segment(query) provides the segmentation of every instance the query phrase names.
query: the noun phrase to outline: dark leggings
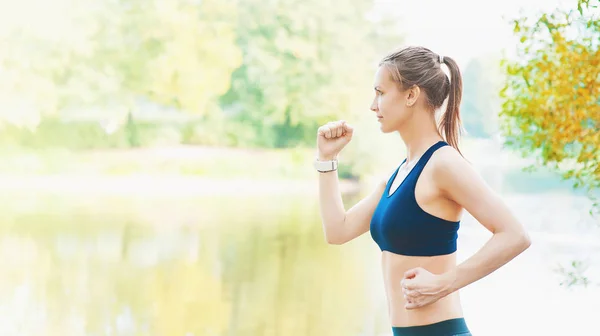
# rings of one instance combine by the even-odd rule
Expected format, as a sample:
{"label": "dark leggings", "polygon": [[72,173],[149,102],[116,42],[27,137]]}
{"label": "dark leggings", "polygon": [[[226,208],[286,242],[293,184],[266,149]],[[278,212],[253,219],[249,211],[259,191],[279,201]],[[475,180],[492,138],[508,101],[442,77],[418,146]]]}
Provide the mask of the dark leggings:
{"label": "dark leggings", "polygon": [[403,327],[392,327],[393,336],[472,336],[465,322],[464,318],[457,318],[426,325]]}

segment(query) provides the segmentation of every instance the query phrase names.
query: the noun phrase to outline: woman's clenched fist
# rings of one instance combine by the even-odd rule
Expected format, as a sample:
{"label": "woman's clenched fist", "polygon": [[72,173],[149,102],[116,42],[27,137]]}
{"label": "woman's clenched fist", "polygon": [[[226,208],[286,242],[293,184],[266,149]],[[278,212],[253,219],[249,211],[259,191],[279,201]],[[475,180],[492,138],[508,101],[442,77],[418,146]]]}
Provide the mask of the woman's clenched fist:
{"label": "woman's clenched fist", "polygon": [[317,137],[317,147],[319,160],[331,160],[337,157],[340,151],[349,143],[352,138],[353,132],[353,128],[343,120],[330,122],[318,128]]}

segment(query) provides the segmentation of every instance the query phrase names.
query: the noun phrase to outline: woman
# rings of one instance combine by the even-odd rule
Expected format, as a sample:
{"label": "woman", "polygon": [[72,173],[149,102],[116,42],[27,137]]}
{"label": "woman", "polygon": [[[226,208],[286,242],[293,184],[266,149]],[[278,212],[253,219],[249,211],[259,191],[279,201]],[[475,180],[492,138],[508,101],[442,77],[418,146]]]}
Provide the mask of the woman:
{"label": "woman", "polygon": [[[459,108],[462,91],[462,79],[457,63],[449,57],[442,57],[423,47],[407,47],[391,54],[382,60],[375,76],[375,96],[371,107],[384,133],[398,131],[407,149],[407,156],[397,169],[383,179],[371,193],[347,211],[343,207],[337,176],[337,155],[352,138],[353,128],[343,121],[331,122],[318,129],[318,155],[315,166],[319,172],[319,191],[321,216],[326,239],[329,244],[343,244],[369,231],[381,250],[384,283],[387,296],[389,315],[394,336],[410,336],[429,335],[436,336],[471,335],[464,318],[458,293],[460,289],[484,277],[510,261],[530,246],[530,240],[523,227],[495,192],[490,189],[479,175],[463,157],[457,146],[460,126]],[[463,209],[469,212],[476,220],[493,233],[492,238],[474,255],[457,265],[456,240]],[[447,97],[448,103],[440,123],[436,123],[435,113],[443,104]],[[442,65],[449,67],[450,79],[443,70]]]}

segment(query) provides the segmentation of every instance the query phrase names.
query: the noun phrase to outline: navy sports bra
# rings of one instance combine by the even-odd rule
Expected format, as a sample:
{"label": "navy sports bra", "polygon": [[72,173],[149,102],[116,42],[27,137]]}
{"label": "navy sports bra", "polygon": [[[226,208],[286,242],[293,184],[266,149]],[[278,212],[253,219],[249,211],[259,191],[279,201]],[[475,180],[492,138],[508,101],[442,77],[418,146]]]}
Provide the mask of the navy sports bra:
{"label": "navy sports bra", "polygon": [[433,145],[421,156],[416,164],[394,192],[390,196],[390,188],[398,173],[400,166],[405,163],[406,158],[390,178],[370,222],[370,231],[373,239],[382,251],[387,251],[397,254],[412,256],[433,256],[453,253],[457,248],[457,232],[460,226],[460,221],[450,221],[437,217],[426,212],[418,205],[415,196],[415,187],[420,174],[434,152],[438,149],[449,144],[442,140]]}

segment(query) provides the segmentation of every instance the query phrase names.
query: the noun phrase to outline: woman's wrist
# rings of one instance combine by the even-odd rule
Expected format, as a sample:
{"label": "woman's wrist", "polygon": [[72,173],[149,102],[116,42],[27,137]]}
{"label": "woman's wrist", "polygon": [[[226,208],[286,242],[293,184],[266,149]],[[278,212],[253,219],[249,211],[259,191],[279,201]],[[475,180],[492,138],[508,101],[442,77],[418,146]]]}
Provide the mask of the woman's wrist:
{"label": "woman's wrist", "polygon": [[337,155],[330,155],[332,154],[327,155],[318,153],[317,155],[317,159],[320,161],[328,161],[335,160],[337,159]]}
{"label": "woman's wrist", "polygon": [[456,268],[454,268],[440,275],[442,279],[444,296],[448,295],[458,290],[457,283],[457,272]]}

